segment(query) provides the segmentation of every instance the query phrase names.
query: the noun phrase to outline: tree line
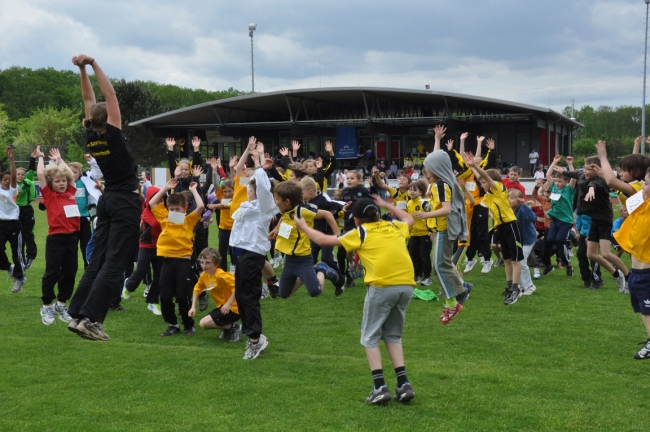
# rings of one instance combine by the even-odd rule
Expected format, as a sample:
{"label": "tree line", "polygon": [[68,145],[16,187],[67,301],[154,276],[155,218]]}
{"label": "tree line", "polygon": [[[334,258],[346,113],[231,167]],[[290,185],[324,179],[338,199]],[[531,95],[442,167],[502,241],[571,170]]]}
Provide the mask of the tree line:
{"label": "tree line", "polygon": [[[81,125],[84,115],[78,72],[67,70],[59,71],[52,68],[44,68],[33,70],[29,68],[11,67],[0,72],[0,159],[4,158],[4,149],[9,145],[13,146],[20,165],[26,166],[31,151],[37,145],[59,147],[67,160],[83,162],[83,146],[85,142],[85,131]],[[183,88],[178,86],[147,81],[127,81],[123,79],[111,79],[120,103],[123,133],[129,141],[136,160],[143,166],[157,166],[166,160],[166,147],[163,140],[154,138],[150,131],[141,126],[129,127],[128,123],[165,112],[197,104],[247,94],[232,88],[221,91]],[[90,76],[96,95],[101,96],[95,76]]]}

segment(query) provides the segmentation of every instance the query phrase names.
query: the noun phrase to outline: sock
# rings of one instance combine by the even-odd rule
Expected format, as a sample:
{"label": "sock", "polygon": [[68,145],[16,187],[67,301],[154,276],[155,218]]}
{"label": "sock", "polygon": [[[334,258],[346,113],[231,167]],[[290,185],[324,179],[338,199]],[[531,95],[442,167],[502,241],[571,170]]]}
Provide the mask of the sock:
{"label": "sock", "polygon": [[456,301],[455,297],[453,297],[446,300],[445,305],[450,308],[451,308],[455,307],[456,303]]}
{"label": "sock", "polygon": [[397,381],[397,387],[401,387],[406,383],[408,382],[407,376],[406,374],[405,367],[403,366],[401,367],[395,368],[395,370]]}
{"label": "sock", "polygon": [[376,369],[378,370],[374,370],[371,372],[373,377],[374,383],[374,389],[378,389],[385,385],[384,377],[383,373],[383,369]]}
{"label": "sock", "polygon": [[275,275],[272,277],[267,279],[267,285],[272,285],[278,282],[278,279],[276,275]]}
{"label": "sock", "polygon": [[512,281],[507,281],[507,288],[509,291],[512,287]]}
{"label": "sock", "polygon": [[57,304],[60,306],[65,306],[65,303],[63,302],[57,301]]}
{"label": "sock", "polygon": [[518,292],[519,288],[519,284],[517,283],[512,283],[511,288],[513,291],[517,290]]}
{"label": "sock", "polygon": [[614,272],[616,273],[613,273],[613,277],[618,278],[621,274],[619,270],[618,269]]}

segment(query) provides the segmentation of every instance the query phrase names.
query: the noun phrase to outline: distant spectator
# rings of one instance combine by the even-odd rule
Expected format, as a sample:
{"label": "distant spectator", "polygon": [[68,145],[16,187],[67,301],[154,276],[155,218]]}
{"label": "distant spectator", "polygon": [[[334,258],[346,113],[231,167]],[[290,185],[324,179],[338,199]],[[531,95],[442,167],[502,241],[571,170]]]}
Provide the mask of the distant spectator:
{"label": "distant spectator", "polygon": [[396,174],[398,169],[398,167],[395,161],[396,160],[393,160],[391,165],[390,168],[391,173]]}
{"label": "distant spectator", "polygon": [[539,154],[537,153],[535,148],[534,147],[529,155],[530,170],[531,174],[536,171],[535,170],[539,158]]}

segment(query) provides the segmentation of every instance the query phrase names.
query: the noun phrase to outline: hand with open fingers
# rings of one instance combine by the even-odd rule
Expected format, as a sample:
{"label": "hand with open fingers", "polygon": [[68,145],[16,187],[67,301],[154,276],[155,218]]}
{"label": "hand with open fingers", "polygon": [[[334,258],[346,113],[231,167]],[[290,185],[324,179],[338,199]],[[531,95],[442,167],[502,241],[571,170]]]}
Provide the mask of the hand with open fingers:
{"label": "hand with open fingers", "polygon": [[413,214],[413,218],[416,219],[421,220],[419,219],[424,219],[426,218],[424,213],[422,212],[414,212]]}
{"label": "hand with open fingers", "polygon": [[216,162],[216,158],[212,157],[214,158],[208,158],[206,159],[206,163],[210,165],[213,171],[216,171],[218,167],[217,166]]}
{"label": "hand with open fingers", "polygon": [[494,139],[490,138],[488,138],[486,142],[486,144],[489,150],[494,150],[495,148],[495,143]]}
{"label": "hand with open fingers", "polygon": [[192,174],[195,177],[200,177],[200,176],[203,172],[203,170],[201,166],[199,165],[193,167]]}
{"label": "hand with open fingers", "polygon": [[265,148],[263,142],[259,142],[257,143],[257,147],[256,149],[259,156],[263,156],[265,152]]}
{"label": "hand with open fingers", "polygon": [[463,132],[465,133],[461,134],[460,139],[463,141],[467,139],[469,135],[469,132]]}
{"label": "hand with open fingers", "polygon": [[176,142],[174,138],[168,137],[165,141],[167,145],[169,151],[173,151],[176,144]]}
{"label": "hand with open fingers", "polygon": [[53,148],[49,150],[50,158],[51,160],[57,161],[61,159],[61,156],[59,151],[57,148]]}
{"label": "hand with open fingers", "polygon": [[279,149],[279,153],[284,157],[289,155],[289,149],[285,147],[283,147]]}
{"label": "hand with open fingers", "polygon": [[449,151],[453,150],[454,146],[454,141],[453,139],[449,139],[446,144],[447,148],[448,152]]}
{"label": "hand with open fingers", "polygon": [[247,148],[249,152],[257,147],[257,141],[255,137],[253,136],[252,135],[249,139],[248,143]]}
{"label": "hand with open fingers", "polygon": [[199,137],[195,136],[194,136],[192,140],[192,145],[193,147],[195,152],[199,152],[200,148],[201,141]]}
{"label": "hand with open fingers", "polygon": [[331,141],[329,141],[329,140],[325,142],[325,151],[329,153],[331,153],[333,151],[333,147]]}
{"label": "hand with open fingers", "polygon": [[445,135],[447,128],[443,125],[438,125],[434,127],[435,139],[441,140]]}
{"label": "hand with open fingers", "polygon": [[301,146],[301,144],[297,141],[294,140],[290,143],[292,144],[292,148],[294,152],[298,151]]}
{"label": "hand with open fingers", "polygon": [[231,306],[226,303],[227,304],[222,305],[222,306],[220,309],[221,312],[224,316],[229,314],[230,310],[231,310]]}
{"label": "hand with open fingers", "polygon": [[476,163],[474,159],[473,153],[470,152],[466,152],[462,155],[463,159],[463,160],[467,166],[472,167],[476,166]]}
{"label": "hand with open fingers", "polygon": [[177,178],[173,178],[171,179],[162,187],[166,190],[171,190],[175,188],[178,184],[178,180]]}
{"label": "hand with open fingers", "polygon": [[238,157],[237,155],[233,155],[230,159],[229,166],[231,168],[233,168],[237,165],[238,161]]}
{"label": "hand with open fingers", "polygon": [[599,140],[596,145],[596,147],[597,153],[599,157],[604,155],[606,158],[607,153],[606,152],[606,142],[602,140]]}
{"label": "hand with open fingers", "polygon": [[555,172],[563,173],[562,172],[564,171],[562,167],[558,166],[553,166],[554,173]]}
{"label": "hand with open fingers", "polygon": [[593,187],[590,187],[588,192],[585,196],[584,201],[592,201],[595,197],[595,191]]}

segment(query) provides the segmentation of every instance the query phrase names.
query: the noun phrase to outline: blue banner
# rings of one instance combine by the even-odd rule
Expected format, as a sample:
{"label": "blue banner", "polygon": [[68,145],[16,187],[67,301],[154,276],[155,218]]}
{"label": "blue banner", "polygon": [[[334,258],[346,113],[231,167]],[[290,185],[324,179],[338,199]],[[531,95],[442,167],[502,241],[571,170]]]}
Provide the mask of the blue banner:
{"label": "blue banner", "polygon": [[352,126],[339,126],[337,129],[336,154],[336,159],[358,159],[357,136],[356,127]]}

